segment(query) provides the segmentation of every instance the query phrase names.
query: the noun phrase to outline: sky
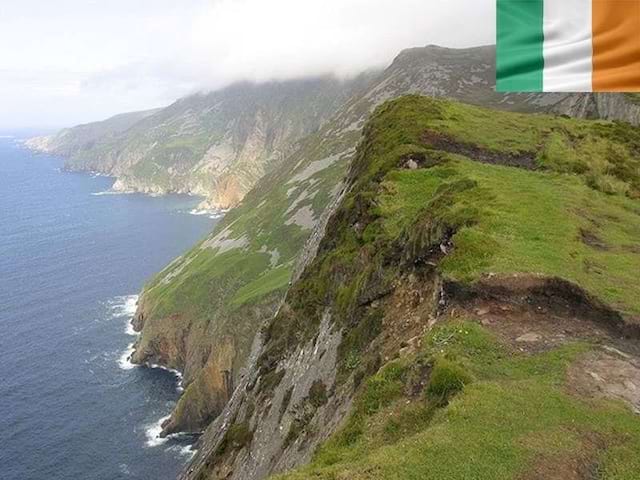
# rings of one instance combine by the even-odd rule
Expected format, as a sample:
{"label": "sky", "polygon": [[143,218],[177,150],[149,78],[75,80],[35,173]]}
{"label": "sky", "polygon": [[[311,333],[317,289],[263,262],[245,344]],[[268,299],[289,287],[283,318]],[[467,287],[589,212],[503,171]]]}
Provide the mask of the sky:
{"label": "sky", "polygon": [[455,47],[464,47],[493,43],[495,35],[495,0],[54,0],[0,0],[0,129],[33,127],[56,128],[107,118],[114,114],[164,106],[183,96],[200,91],[210,91],[240,80],[256,81],[279,80],[331,73],[343,77],[358,73],[369,68],[387,66],[403,48],[433,44]]}

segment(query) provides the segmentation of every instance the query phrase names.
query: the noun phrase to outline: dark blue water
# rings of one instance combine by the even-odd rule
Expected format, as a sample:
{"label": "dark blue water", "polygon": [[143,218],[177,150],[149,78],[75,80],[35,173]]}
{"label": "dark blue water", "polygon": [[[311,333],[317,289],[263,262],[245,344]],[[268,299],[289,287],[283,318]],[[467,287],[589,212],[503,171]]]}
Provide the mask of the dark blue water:
{"label": "dark blue water", "polygon": [[171,439],[163,443],[153,440],[152,427],[171,410],[178,395],[175,375],[161,370],[128,367],[121,357],[134,338],[125,331],[137,293],[147,279],[211,230],[214,220],[187,214],[198,200],[184,197],[151,198],[137,195],[91,195],[109,189],[113,180],[60,171],[61,159],[34,155],[16,145],[12,139],[0,137],[0,477],[5,480],[140,479],[173,479],[189,455],[183,439]]}

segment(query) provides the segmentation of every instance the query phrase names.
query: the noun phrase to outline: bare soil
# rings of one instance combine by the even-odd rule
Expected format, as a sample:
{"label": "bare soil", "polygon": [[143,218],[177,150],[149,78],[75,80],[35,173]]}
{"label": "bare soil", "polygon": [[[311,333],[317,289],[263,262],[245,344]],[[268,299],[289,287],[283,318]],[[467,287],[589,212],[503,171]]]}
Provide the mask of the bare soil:
{"label": "bare soil", "polygon": [[421,140],[429,147],[449,153],[458,154],[482,163],[515,167],[531,170],[537,169],[537,164],[536,160],[537,152],[526,151],[524,152],[510,153],[500,152],[484,148],[472,143],[465,143],[443,133],[431,130],[428,130],[423,133]]}
{"label": "bare soil", "polygon": [[[637,328],[632,328],[615,312],[598,303],[566,282],[529,276],[514,276],[486,280],[478,284],[473,291],[449,287],[449,299],[448,314],[460,315],[481,323],[518,352],[532,354],[550,350],[574,341],[586,341],[596,345],[597,349],[586,354],[570,367],[567,376],[567,390],[586,399],[604,397],[625,401],[636,413],[640,414],[640,345]],[[549,475],[540,473],[536,478],[556,478],[550,469]],[[564,478],[585,479],[589,476],[572,476],[565,472]]]}

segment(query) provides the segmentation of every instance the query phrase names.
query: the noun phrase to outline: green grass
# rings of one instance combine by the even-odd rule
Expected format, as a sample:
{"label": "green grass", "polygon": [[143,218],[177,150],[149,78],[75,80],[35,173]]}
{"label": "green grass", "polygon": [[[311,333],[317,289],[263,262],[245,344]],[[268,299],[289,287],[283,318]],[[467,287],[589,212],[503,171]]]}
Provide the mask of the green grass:
{"label": "green grass", "polygon": [[[585,401],[565,388],[565,371],[573,361],[592,347],[585,344],[571,344],[550,352],[530,356],[511,352],[482,327],[468,322],[452,321],[438,328],[427,337],[424,350],[415,358],[396,361],[371,378],[357,399],[351,414],[343,426],[317,452],[311,465],[279,478],[290,480],[307,478],[326,479],[346,478],[361,479],[461,479],[519,479],[541,461],[558,461],[560,465],[585,454],[588,460],[596,462],[602,479],[634,479],[640,466],[640,423],[627,406],[611,401]],[[457,395],[444,407],[437,406],[427,392],[418,398],[407,398],[403,392],[411,370],[420,361],[435,361],[439,359],[455,365],[456,377],[475,378],[458,384]],[[598,438],[598,448],[591,452],[590,441]],[[432,391],[435,380],[433,372],[427,391]]]}
{"label": "green grass", "polygon": [[[580,285],[592,294],[629,314],[640,314],[640,286],[634,281],[640,268],[640,252],[630,247],[640,244],[640,207],[637,202],[621,195],[613,196],[590,189],[578,176],[529,171],[477,163],[461,157],[451,157],[447,163],[430,169],[414,171],[393,171],[385,179],[378,209],[384,232],[390,236],[398,235],[420,215],[431,214],[424,204],[434,198],[438,190],[465,179],[475,182],[476,187],[456,193],[439,214],[451,224],[463,213],[471,215],[472,224],[460,228],[453,239],[456,249],[442,264],[442,271],[447,277],[466,282],[473,281],[485,274],[535,273],[564,278]],[[586,230],[602,241],[600,248],[585,243],[580,235]]]}
{"label": "green grass", "polygon": [[[380,106],[365,128],[365,134],[350,170],[351,190],[331,220],[318,256],[288,294],[289,309],[283,310],[267,329],[269,342],[261,361],[266,365],[276,363],[290,348],[313,337],[325,306],[334,305],[334,321],[345,328],[339,363],[339,378],[347,377],[349,359],[358,358],[379,332],[379,322],[371,322],[361,306],[392,288],[393,281],[406,265],[418,261],[453,232],[454,251],[438,266],[444,277],[469,284],[486,274],[532,273],[573,281],[601,300],[629,315],[640,315],[640,286],[635,279],[640,268],[640,205],[637,198],[640,178],[640,130],[617,123],[582,121],[545,115],[527,115],[494,111],[448,101],[410,95]],[[534,170],[478,162],[486,158],[500,162],[524,155]],[[403,168],[409,158],[420,158],[423,168],[412,170]],[[444,140],[444,148],[433,141],[434,136]],[[466,158],[455,151],[478,157]]]}
{"label": "green grass", "polygon": [[217,292],[223,294],[238,281],[238,278],[251,277],[255,278],[268,269],[269,255],[257,253],[249,255],[238,249],[233,250],[219,254],[210,249],[197,249],[191,253],[191,260],[187,267],[189,275],[177,275],[176,280],[165,283],[159,278],[147,291],[151,292],[156,302],[153,314],[160,317],[169,315],[173,312],[179,311],[187,315],[204,315],[213,313],[215,306],[208,300]]}
{"label": "green grass", "polygon": [[291,265],[287,265],[269,270],[264,274],[247,284],[238,289],[231,301],[231,305],[238,306],[253,302],[272,292],[285,287],[288,283],[291,277]]}
{"label": "green grass", "polygon": [[[638,196],[640,133],[630,127],[614,123],[581,121],[538,115],[529,116],[495,112],[439,100],[409,97],[383,105],[370,121],[350,174],[352,189],[330,222],[317,258],[289,292],[287,304],[266,330],[267,347],[260,361],[266,373],[295,346],[314,337],[322,313],[331,308],[334,323],[344,332],[338,359],[338,383],[353,375],[363,379],[345,424],[320,447],[310,465],[279,479],[521,479],[541,461],[560,466],[587,459],[605,479],[633,479],[640,468],[640,423],[625,405],[608,401],[587,401],[571,394],[565,384],[567,367],[594,347],[579,342],[533,356],[514,352],[477,324],[451,321],[427,335],[424,350],[414,357],[394,360],[377,371],[375,340],[382,328],[385,312],[370,301],[390,290],[450,234],[454,248],[436,267],[443,277],[470,285],[486,274],[529,273],[567,279],[620,311],[633,316],[640,314],[640,287],[636,280],[640,265],[640,206]],[[491,159],[529,157],[533,170],[481,163],[482,157]],[[409,395],[413,379],[428,369],[429,380],[419,397]],[[446,152],[429,143],[428,130],[446,139]],[[407,158],[419,158],[424,168],[404,169]]]}

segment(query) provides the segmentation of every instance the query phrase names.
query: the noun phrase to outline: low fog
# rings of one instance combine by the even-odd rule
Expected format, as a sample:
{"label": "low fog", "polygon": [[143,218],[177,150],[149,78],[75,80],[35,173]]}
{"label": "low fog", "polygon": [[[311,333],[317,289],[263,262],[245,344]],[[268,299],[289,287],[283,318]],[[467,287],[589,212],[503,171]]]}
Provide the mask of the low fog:
{"label": "low fog", "polygon": [[0,3],[0,128],[43,127],[60,127],[101,119],[117,113],[162,106],[190,93],[216,89],[238,80],[266,81],[331,73],[347,77],[369,68],[384,66],[403,48],[432,44],[461,47],[492,43],[495,35],[495,0],[324,0],[320,2],[305,0],[121,0],[58,0],[54,2],[23,0]]}

